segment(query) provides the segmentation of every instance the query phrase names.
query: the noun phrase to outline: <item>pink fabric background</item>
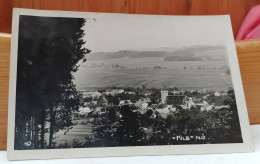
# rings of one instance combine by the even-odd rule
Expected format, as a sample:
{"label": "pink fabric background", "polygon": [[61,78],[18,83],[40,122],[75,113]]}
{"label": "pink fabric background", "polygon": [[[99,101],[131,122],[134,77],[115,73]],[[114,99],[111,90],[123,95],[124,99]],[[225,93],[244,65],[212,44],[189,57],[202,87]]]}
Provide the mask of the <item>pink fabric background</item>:
{"label": "pink fabric background", "polygon": [[236,40],[245,40],[256,39],[260,39],[260,5],[259,5],[257,6],[256,6],[251,9],[246,17],[243,22],[237,35]]}

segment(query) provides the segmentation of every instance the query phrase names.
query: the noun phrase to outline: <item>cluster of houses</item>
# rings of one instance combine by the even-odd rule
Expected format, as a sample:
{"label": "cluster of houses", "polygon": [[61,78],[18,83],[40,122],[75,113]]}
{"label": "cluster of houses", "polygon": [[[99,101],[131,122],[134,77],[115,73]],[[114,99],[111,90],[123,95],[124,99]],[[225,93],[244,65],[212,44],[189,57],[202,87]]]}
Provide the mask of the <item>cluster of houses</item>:
{"label": "cluster of houses", "polygon": [[[185,95],[185,91],[180,91],[174,90],[176,91],[161,90],[161,94],[160,103],[156,104],[151,104],[150,97],[149,99],[149,94],[135,102],[131,102],[130,100],[120,100],[117,106],[121,107],[125,105],[132,106],[136,106],[136,112],[145,113],[149,110],[153,111],[155,113],[159,114],[163,117],[167,117],[170,114],[177,111],[177,109],[181,107],[183,109],[191,110],[196,107],[202,109],[200,110],[205,110],[209,111],[209,110],[225,108],[229,108],[229,105],[215,106],[214,104],[210,104],[206,101],[207,95],[207,91],[202,91],[204,96],[202,98],[198,99],[192,97],[188,97]],[[84,107],[80,107],[78,114],[83,115],[91,113],[95,113],[100,114],[106,113],[106,108],[110,105],[105,98],[105,96],[110,95],[114,96],[115,95],[123,93],[130,94],[135,94],[135,92],[125,92],[124,89],[111,89],[113,90],[103,92],[93,91],[94,92],[86,91],[81,91],[84,99],[91,99],[91,101],[84,102]],[[218,97],[219,96],[229,94],[226,92],[214,92],[214,96]],[[156,115],[154,114],[150,117],[156,117]]]}
{"label": "cluster of houses", "polygon": [[[200,108],[201,110],[205,110],[207,111],[215,109],[227,108],[231,107],[227,105],[215,106],[214,104],[210,104],[205,100],[209,95],[210,94],[206,94],[206,98],[204,95],[203,98],[198,99],[190,97],[188,97],[185,95],[185,91],[174,91],[162,90],[161,93],[161,104],[160,104],[155,108],[157,112],[164,114],[162,115],[167,115],[167,113],[172,112],[176,112],[177,108],[180,107],[183,109],[187,109],[191,110],[193,108]],[[216,91],[214,94],[216,96],[221,96],[221,93],[220,93],[216,95]]]}
{"label": "cluster of houses", "polygon": [[[86,91],[82,90],[81,92],[83,96],[83,99],[88,98],[98,98],[102,96],[103,94],[106,95],[112,95],[112,96],[117,94],[124,93],[124,89],[112,89],[111,91],[107,91],[100,93],[102,92],[94,91]],[[134,94],[134,92],[129,92],[129,94]]]}

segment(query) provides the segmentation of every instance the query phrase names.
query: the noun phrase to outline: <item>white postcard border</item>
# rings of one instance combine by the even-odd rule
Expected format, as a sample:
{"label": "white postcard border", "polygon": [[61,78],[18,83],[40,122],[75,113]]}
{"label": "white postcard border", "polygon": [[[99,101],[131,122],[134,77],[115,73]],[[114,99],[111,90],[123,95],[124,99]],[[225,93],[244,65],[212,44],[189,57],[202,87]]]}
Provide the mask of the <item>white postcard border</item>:
{"label": "white postcard border", "polygon": [[[11,160],[34,159],[66,158],[95,157],[127,156],[165,155],[176,154],[193,154],[216,153],[248,152],[253,151],[253,147],[249,123],[247,110],[243,88],[240,73],[237,55],[229,16],[217,16],[224,20],[225,24],[222,25],[228,27],[226,30],[226,44],[234,89],[235,91],[237,105],[243,139],[243,143],[217,144],[181,145],[157,146],[118,147],[86,148],[57,149],[19,150],[14,150],[15,122],[16,81],[17,67],[18,34],[19,22],[19,16],[23,15],[57,17],[68,17],[83,18],[86,16],[92,15],[93,13],[74,12],[62,11],[45,11],[26,9],[13,9],[12,33],[10,67],[9,95],[8,114],[8,144],[7,148],[8,152],[8,159]],[[105,15],[108,13],[94,13],[97,14]],[[154,17],[163,17],[154,15]],[[209,16],[203,16],[209,18]]]}

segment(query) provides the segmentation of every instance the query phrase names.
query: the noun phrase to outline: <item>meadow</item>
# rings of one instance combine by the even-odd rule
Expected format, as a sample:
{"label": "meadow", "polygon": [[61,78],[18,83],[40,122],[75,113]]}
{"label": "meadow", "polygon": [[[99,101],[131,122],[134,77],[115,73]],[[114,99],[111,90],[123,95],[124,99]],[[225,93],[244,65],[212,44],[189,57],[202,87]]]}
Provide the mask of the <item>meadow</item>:
{"label": "meadow", "polygon": [[200,89],[205,89],[224,90],[232,86],[231,76],[230,75],[228,66],[225,61],[163,61],[162,58],[155,57],[143,58],[129,58],[125,58],[102,60],[90,60],[84,63],[80,66],[78,72],[74,75],[76,85],[79,90],[94,90],[108,88],[115,86],[118,87],[143,87],[141,86],[160,88],[164,86],[171,87],[176,87],[189,90]]}

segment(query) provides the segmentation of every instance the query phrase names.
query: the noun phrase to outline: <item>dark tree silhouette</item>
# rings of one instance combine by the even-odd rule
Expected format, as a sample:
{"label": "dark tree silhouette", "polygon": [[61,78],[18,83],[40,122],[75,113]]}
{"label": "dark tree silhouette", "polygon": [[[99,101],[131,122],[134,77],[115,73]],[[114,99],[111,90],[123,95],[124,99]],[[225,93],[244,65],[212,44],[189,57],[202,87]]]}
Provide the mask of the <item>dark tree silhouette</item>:
{"label": "dark tree silhouette", "polygon": [[140,115],[135,112],[133,112],[133,107],[126,105],[121,107],[120,112],[122,114],[122,118],[120,121],[119,126],[116,131],[116,136],[119,146],[140,146],[145,145],[146,136],[142,128],[141,129]]}
{"label": "dark tree silhouette", "polygon": [[119,112],[121,116],[121,118],[116,118],[114,109],[110,109],[109,113],[108,114],[108,123],[100,126],[94,129],[93,128],[94,138],[93,140],[87,137],[87,142],[85,143],[85,147],[100,147],[127,146],[138,146],[145,145],[146,141],[146,136],[144,131],[141,126],[141,124],[140,115],[132,111],[136,108],[135,107],[126,105],[120,107]]}
{"label": "dark tree silhouette", "polygon": [[116,120],[117,119],[116,112],[115,108],[110,108],[108,112],[107,117],[109,121],[109,123],[114,123]]}
{"label": "dark tree silhouette", "polygon": [[[84,30],[82,29],[86,20],[79,18],[38,17],[34,16],[20,16],[19,30],[18,51],[17,87],[16,100],[16,132],[15,149],[25,149],[24,142],[33,139],[27,136],[34,136],[33,146],[30,148],[37,148],[39,144],[44,149],[44,134],[46,131],[45,127],[46,119],[48,118],[50,122],[50,129],[49,148],[52,148],[52,134],[69,123],[58,123],[56,117],[62,117],[58,120],[68,121],[69,119],[68,113],[72,110],[76,110],[78,98],[79,95],[75,89],[75,87],[72,82],[73,78],[72,73],[77,71],[79,60],[86,61],[85,55],[91,51],[82,46],[86,43],[82,38],[84,34]],[[32,135],[28,134],[28,127],[26,127],[28,122],[34,122],[31,131]],[[61,115],[57,110],[63,110]],[[38,121],[40,125],[40,130],[38,128]],[[39,138],[38,135],[39,130],[41,134]],[[40,142],[37,142],[40,137]]]}

